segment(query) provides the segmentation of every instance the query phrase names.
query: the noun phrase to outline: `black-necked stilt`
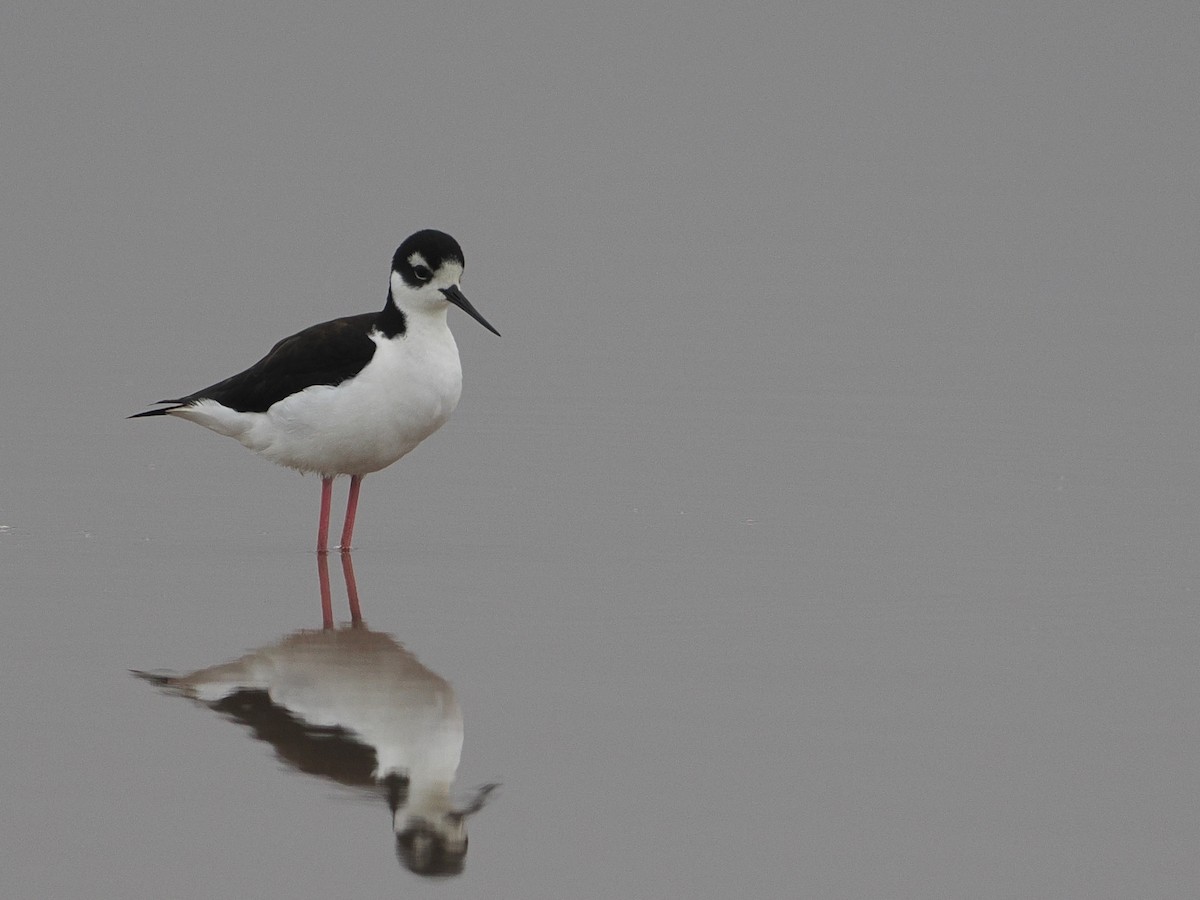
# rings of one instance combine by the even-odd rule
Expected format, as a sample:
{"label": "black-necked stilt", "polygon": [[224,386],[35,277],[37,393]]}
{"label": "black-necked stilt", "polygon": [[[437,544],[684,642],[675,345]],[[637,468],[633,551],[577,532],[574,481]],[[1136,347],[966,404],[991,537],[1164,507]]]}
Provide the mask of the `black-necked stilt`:
{"label": "black-necked stilt", "polygon": [[447,323],[447,305],[454,303],[495,334],[500,335],[470,303],[459,288],[465,260],[458,242],[441,231],[423,230],[407,238],[394,254],[388,296],[381,312],[346,317],[315,325],[278,342],[262,360],[243,372],[179,399],[159,401],[165,407],[139,413],[129,418],[172,414],[233,438],[276,463],[323,477],[317,550],[326,553],[333,478],[339,474],[351,476],[340,549],[350,547],[362,477],[397,462],[442,425],[460,400],[462,374],[457,346]]}
{"label": "black-necked stilt", "polygon": [[422,664],[390,635],[359,626],[298,632],[233,661],[179,676],[134,672],[168,691],[195,699],[250,727],[258,739],[271,743],[280,759],[307,774],[325,777],[350,787],[382,790],[391,809],[397,854],[408,869],[427,876],[461,873],[467,849],[467,819],[481,808],[498,785],[483,785],[467,803],[455,803],[453,789],[464,740],[463,716],[451,685]]}

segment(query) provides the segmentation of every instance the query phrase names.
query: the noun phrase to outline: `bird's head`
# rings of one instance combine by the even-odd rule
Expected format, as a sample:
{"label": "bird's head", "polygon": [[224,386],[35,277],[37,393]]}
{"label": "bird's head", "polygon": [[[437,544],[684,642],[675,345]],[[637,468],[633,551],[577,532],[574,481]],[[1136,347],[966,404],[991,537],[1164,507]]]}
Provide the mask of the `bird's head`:
{"label": "bird's head", "polygon": [[461,291],[460,284],[465,264],[461,246],[450,235],[434,230],[423,230],[412,235],[404,241],[396,251],[393,259],[390,283],[391,297],[401,311],[408,313],[442,311],[451,303],[461,308],[494,334],[500,334],[472,305]]}

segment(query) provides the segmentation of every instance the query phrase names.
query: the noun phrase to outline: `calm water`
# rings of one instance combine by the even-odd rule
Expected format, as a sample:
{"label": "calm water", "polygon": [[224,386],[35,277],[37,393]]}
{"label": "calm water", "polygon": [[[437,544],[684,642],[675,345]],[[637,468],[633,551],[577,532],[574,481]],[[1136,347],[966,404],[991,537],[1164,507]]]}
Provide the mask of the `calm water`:
{"label": "calm water", "polygon": [[[1195,892],[1199,669],[1196,365],[1197,221],[1183,185],[1195,182],[1195,52],[1183,13],[999,16],[890,6],[807,13],[785,3],[755,15],[654,16],[632,32],[625,12],[423,15],[419,27],[315,9],[302,21],[152,12],[123,19],[41,12],[4,31],[7,181],[0,340],[0,669],[4,690],[0,893],[14,897],[930,897],[1186,897]],[[326,609],[314,544],[320,482],[266,464],[230,441],[179,421],[126,421],[123,416],[249,365],[278,338],[314,321],[381,305],[394,242],[425,225],[455,233],[468,255],[466,292],[504,338],[454,315],[467,388],[452,422],[407,459],[363,483],[351,592],[333,556]],[[385,756],[411,781],[373,777]]]}

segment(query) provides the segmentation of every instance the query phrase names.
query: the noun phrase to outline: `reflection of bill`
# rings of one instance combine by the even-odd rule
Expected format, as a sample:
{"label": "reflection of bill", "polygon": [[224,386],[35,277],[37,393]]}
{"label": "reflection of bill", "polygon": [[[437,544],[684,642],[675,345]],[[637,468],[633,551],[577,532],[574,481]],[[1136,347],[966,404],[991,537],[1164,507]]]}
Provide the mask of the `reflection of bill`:
{"label": "reflection of bill", "polygon": [[198,700],[251,728],[256,738],[271,744],[279,758],[295,769],[353,787],[382,788],[391,809],[399,858],[408,869],[422,875],[454,875],[463,870],[467,845],[466,818],[480,809],[496,785],[483,786],[469,801],[456,806],[451,794],[463,746],[463,716],[451,685],[422,664],[391,636],[356,624],[348,627],[300,631],[233,661],[177,677],[142,675],[171,691]]}

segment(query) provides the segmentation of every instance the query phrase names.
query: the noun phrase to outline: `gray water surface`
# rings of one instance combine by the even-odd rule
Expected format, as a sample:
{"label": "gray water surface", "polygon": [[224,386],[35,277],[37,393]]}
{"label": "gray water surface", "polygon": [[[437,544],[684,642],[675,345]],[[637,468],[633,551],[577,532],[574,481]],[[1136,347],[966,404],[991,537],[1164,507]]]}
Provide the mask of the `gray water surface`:
{"label": "gray water surface", "polygon": [[[372,897],[1194,897],[1200,671],[1197,343],[1200,30],[1188,4],[870,4],[373,8],[302,4],[281,12],[138,4],[49,6],[15,12],[2,32],[0,426],[1,894],[51,898]],[[426,878],[398,859],[386,787],[304,768],[244,718],[156,687],[130,670],[183,676],[323,629],[315,539],[319,486],[186,422],[122,418],[248,366],[279,338],[317,321],[381,307],[394,246],[421,226],[452,232],[467,253],[466,293],[504,338],[451,311],[465,369],[465,398],[449,424],[404,461],[365,480],[353,558],[364,626],[418,682],[404,715],[429,708],[419,685],[447,685],[460,709],[464,739],[452,799],[462,807],[499,782],[471,816],[461,874]],[[330,604],[339,629],[352,617],[335,557]]]}

